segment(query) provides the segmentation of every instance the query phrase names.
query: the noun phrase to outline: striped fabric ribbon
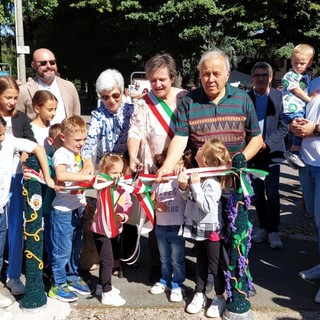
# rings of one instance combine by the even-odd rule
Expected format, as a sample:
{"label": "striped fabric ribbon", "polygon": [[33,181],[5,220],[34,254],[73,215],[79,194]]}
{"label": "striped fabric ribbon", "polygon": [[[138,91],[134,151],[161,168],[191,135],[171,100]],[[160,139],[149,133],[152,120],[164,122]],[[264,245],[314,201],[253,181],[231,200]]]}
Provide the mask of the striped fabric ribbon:
{"label": "striped fabric ribbon", "polygon": [[[115,186],[120,186],[127,192],[134,195],[137,198],[140,205],[140,210],[138,228],[138,237],[134,253],[128,259],[122,260],[130,264],[134,264],[138,259],[140,251],[140,236],[147,233],[153,229],[154,225],[154,206],[150,196],[150,191],[151,187],[145,185],[143,182],[151,182],[156,179],[156,175],[139,173],[139,178],[134,182],[131,176],[126,176],[119,179],[113,179],[107,175],[100,173],[89,183],[72,186],[64,189],[71,190],[95,189],[98,191],[97,198],[97,208],[102,209],[104,228],[107,236],[111,238],[116,236],[118,232],[116,228],[114,208],[114,200],[113,191]],[[188,169],[186,171],[188,177],[194,172],[198,172],[201,177],[208,177],[230,175],[234,175],[239,178],[242,190],[244,196],[253,195],[253,190],[251,184],[246,178],[248,174],[261,179],[265,179],[267,172],[258,169],[246,168],[236,169],[229,166],[222,166],[218,167],[211,167]],[[36,179],[42,183],[46,183],[33,169],[30,173],[31,179]],[[174,173],[163,175],[163,178],[170,180],[177,179],[178,175]]]}

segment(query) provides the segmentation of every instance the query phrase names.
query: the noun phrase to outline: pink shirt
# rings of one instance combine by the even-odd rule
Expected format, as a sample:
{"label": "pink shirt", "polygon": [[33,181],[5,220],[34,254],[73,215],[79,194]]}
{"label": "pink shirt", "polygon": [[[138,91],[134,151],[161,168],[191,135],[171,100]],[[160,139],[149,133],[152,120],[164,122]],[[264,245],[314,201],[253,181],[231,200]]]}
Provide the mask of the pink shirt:
{"label": "pink shirt", "polygon": [[219,235],[215,230],[214,233],[213,231],[208,239],[210,241],[220,241],[220,239]]}
{"label": "pink shirt", "polygon": [[[123,224],[127,221],[131,213],[132,209],[132,204],[131,195],[127,192],[124,191],[121,187],[117,187],[114,191],[114,202],[115,204],[114,209],[114,213],[119,213],[124,214],[125,219],[121,222],[116,222],[116,226],[119,234],[121,233],[123,228]],[[97,211],[94,218],[91,228],[92,231],[99,234],[106,235],[103,226],[105,220],[103,216],[103,211],[101,208],[101,203],[97,200]],[[98,190],[97,197],[99,197],[101,191]]]}

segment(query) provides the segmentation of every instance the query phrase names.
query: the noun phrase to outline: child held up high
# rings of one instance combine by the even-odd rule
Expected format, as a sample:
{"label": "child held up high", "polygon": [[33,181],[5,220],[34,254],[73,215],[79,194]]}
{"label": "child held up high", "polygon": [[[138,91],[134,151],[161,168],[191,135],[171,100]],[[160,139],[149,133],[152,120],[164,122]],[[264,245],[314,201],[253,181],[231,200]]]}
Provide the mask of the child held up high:
{"label": "child held up high", "polygon": [[[187,203],[185,213],[185,221],[181,228],[181,233],[184,237],[194,239],[195,241],[196,261],[196,281],[195,294],[191,303],[187,306],[186,311],[192,314],[198,313],[206,304],[207,300],[205,293],[208,276],[208,268],[214,277],[214,287],[216,294],[210,306],[206,312],[206,317],[220,317],[224,311],[226,303],[224,298],[225,284],[225,280],[222,263],[222,236],[221,232],[223,223],[220,199],[222,194],[222,190],[226,185],[228,177],[215,177],[201,178],[197,172],[191,174],[189,185],[186,173],[183,171],[179,180],[181,189],[186,191]],[[224,144],[218,140],[213,139],[206,142],[198,151],[195,158],[199,167],[213,167],[231,164],[231,158]]]}
{"label": "child held up high", "polygon": [[[97,201],[97,209],[91,229],[93,232],[93,236],[96,248],[100,258],[99,281],[96,290],[96,295],[101,295],[101,303],[105,305],[116,306],[121,306],[127,302],[120,296],[120,291],[111,285],[112,271],[114,265],[114,258],[111,238],[107,235],[108,231],[104,227],[106,224],[105,215],[106,213],[100,201]],[[116,185],[112,191],[114,204],[113,211],[114,209],[116,228],[116,236],[122,233],[123,228],[123,224],[127,221],[132,210],[132,203],[130,194],[121,187]],[[106,154],[101,160],[99,166],[99,172],[107,175],[112,179],[119,179],[122,175],[124,171],[124,160],[122,156],[118,154]],[[102,191],[98,191],[97,197],[100,197]]]}
{"label": "child held up high", "polygon": [[[291,58],[291,69],[282,77],[282,86],[283,118],[286,123],[290,124],[295,119],[305,117],[305,108],[306,104],[312,101],[318,94],[318,92],[313,93],[310,97],[308,94],[308,89],[311,79],[307,69],[312,65],[314,57],[315,51],[313,47],[307,44],[298,44],[293,50]],[[290,166],[295,169],[299,167],[305,167],[305,165],[301,159],[299,153],[302,138],[294,136],[291,148],[283,154],[284,155]]]}

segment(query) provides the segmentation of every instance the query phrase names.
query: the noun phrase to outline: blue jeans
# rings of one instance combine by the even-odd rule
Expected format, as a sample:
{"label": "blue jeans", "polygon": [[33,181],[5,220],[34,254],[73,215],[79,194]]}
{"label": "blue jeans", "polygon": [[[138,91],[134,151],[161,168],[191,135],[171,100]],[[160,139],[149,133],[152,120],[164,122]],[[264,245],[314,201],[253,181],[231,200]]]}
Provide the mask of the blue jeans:
{"label": "blue jeans", "polygon": [[24,222],[23,217],[24,205],[24,201],[22,193],[22,186],[21,182],[22,178],[22,173],[12,175],[10,190],[10,199],[8,205],[7,218],[8,216],[8,261],[9,263],[7,273],[8,277],[13,279],[20,278],[22,270],[23,254],[24,243],[23,236],[23,224]]}
{"label": "blue jeans", "polygon": [[4,212],[0,214],[0,274],[3,266],[3,257],[6,240],[7,222],[6,214],[7,208],[5,205],[4,210]]}
{"label": "blue jeans", "polygon": [[320,254],[320,196],[319,198],[320,192],[320,167],[312,166],[306,164],[306,166],[299,169],[299,177],[306,208],[308,215],[313,216],[315,225],[318,242],[318,249]]}
{"label": "blue jeans", "polygon": [[264,180],[257,178],[252,179],[252,184],[254,191],[253,203],[256,209],[260,227],[261,229],[265,229],[269,232],[278,232],[278,228],[280,223],[280,199],[279,190],[280,168],[279,163],[274,165],[269,165],[267,168],[268,174]]}
{"label": "blue jeans", "polygon": [[71,211],[61,211],[54,209],[51,212],[51,232],[52,254],[52,261],[51,266],[55,285],[60,285],[65,283],[68,281],[73,281],[77,279],[79,275],[78,271],[81,257],[83,233],[84,213],[84,207],[79,208]]}
{"label": "blue jeans", "polygon": [[156,225],[155,231],[160,254],[161,266],[161,270],[162,276],[159,282],[173,289],[180,287],[183,283],[185,279],[185,239],[177,234],[178,233],[180,226],[164,226]]}

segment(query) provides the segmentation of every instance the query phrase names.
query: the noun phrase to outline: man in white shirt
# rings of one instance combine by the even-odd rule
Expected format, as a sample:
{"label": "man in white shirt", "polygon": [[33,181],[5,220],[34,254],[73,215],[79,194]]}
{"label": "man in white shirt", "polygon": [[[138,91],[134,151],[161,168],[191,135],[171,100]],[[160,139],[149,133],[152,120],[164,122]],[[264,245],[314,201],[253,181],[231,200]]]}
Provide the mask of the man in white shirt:
{"label": "man in white shirt", "polygon": [[63,79],[57,76],[58,72],[57,63],[55,56],[50,50],[43,48],[39,48],[33,54],[33,60],[31,64],[32,68],[37,72],[35,78],[20,86],[20,92],[16,108],[21,111],[26,113],[32,121],[36,115],[32,106],[32,97],[36,91],[45,89],[53,93],[56,97],[58,101],[58,105],[56,115],[51,123],[51,124],[60,123],[65,118],[72,115],[80,115],[81,111],[79,96],[77,91],[72,82]]}
{"label": "man in white shirt", "polygon": [[141,89],[140,88],[140,83],[139,81],[135,81],[135,85],[133,90],[131,90],[130,95],[131,98],[133,103],[135,104],[139,99],[143,97],[143,94]]}

